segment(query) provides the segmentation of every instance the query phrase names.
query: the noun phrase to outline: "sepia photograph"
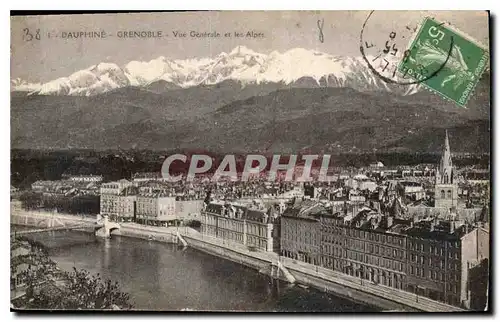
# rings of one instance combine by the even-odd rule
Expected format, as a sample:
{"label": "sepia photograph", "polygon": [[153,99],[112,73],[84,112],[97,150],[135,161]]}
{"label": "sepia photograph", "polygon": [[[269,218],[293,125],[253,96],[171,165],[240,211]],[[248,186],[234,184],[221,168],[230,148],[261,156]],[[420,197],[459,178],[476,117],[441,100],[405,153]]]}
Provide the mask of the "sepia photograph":
{"label": "sepia photograph", "polygon": [[486,11],[323,11],[200,11],[85,13],[77,12],[31,13],[19,11],[10,14],[10,312],[47,311],[261,312],[382,313],[491,312],[491,129],[490,12]]}

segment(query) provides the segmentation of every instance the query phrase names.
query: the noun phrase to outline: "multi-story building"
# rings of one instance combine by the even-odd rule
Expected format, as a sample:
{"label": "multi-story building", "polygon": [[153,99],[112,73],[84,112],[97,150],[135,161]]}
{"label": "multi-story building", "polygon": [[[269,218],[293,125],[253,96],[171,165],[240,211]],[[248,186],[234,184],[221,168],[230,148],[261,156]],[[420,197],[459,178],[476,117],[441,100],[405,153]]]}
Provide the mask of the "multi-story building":
{"label": "multi-story building", "polygon": [[164,181],[164,179],[161,173],[162,172],[141,172],[139,173],[134,173],[132,177],[132,181],[137,183],[139,182],[158,181]]}
{"label": "multi-story building", "polygon": [[123,179],[116,182],[103,183],[100,188],[100,213],[103,215],[108,215],[112,221],[121,218],[127,221],[134,217],[134,196],[129,196],[125,193],[128,188],[132,186],[132,183],[127,180]]}
{"label": "multi-story building", "polygon": [[201,230],[202,234],[217,238],[223,242],[231,242],[240,244],[256,250],[267,251],[279,251],[279,219],[273,207],[267,211],[260,209],[254,209],[250,207],[234,203],[227,203],[211,202],[201,213]]}
{"label": "multi-story building", "polygon": [[426,195],[425,190],[421,184],[417,182],[409,181],[402,181],[398,183],[399,194],[402,196],[405,196],[408,200],[415,201],[419,200],[424,199]]}
{"label": "multi-story building", "polygon": [[70,181],[79,182],[88,182],[86,183],[92,182],[99,183],[103,181],[103,179],[102,175],[94,175],[90,174],[92,175],[63,175],[62,178]]}
{"label": "multi-story building", "polygon": [[473,287],[470,283],[469,273],[471,269],[489,257],[489,233],[481,228],[472,228],[457,221],[444,221],[430,220],[419,222],[405,231],[408,236],[408,253],[408,291],[443,302],[458,306],[470,307],[470,303],[473,291]]}
{"label": "multi-story building", "polygon": [[117,199],[116,209],[118,214],[116,214],[120,221],[136,221],[136,207],[137,195],[119,195]]}
{"label": "multi-story building", "polygon": [[406,281],[406,237],[400,233],[401,225],[399,221],[390,216],[384,216],[370,209],[365,209],[357,213],[338,212],[333,214],[325,213],[320,215],[321,231],[321,265],[330,269],[371,281],[371,282],[401,289],[405,289]]}
{"label": "multi-story building", "polygon": [[100,199],[100,214],[102,215],[106,215],[112,217],[109,219],[113,220],[113,218],[117,218],[118,216],[118,205],[119,195],[109,194],[101,194]]}
{"label": "multi-story building", "polygon": [[283,256],[313,264],[319,265],[320,261],[320,223],[318,218],[318,214],[326,210],[317,201],[305,200],[297,201],[283,212],[281,219],[281,236],[280,240],[281,248],[280,254]]}
{"label": "multi-story building", "polygon": [[372,180],[365,175],[363,174],[358,174],[353,177],[346,180],[345,181],[345,186],[353,189],[374,191],[377,189],[377,183]]}
{"label": "multi-story building", "polygon": [[175,215],[176,202],[175,197],[165,196],[161,194],[142,194],[136,196],[136,221],[140,223],[151,224],[165,226],[176,221],[176,213]]}
{"label": "multi-story building", "polygon": [[185,200],[177,198],[175,207],[176,211],[176,216],[178,220],[186,222],[195,220],[200,222],[201,216],[201,212],[204,206],[203,199],[199,199],[191,200],[187,199]]}
{"label": "multi-story building", "polygon": [[457,306],[470,307],[478,304],[472,300],[483,287],[477,288],[470,282],[480,275],[480,269],[489,256],[489,230],[479,227],[475,228],[463,222],[452,220],[422,219],[418,221],[395,218],[389,215],[382,215],[376,210],[365,207],[359,211],[353,208],[335,212],[327,211],[309,200],[299,208],[292,206],[283,213],[282,220],[281,255],[327,268],[371,282],[415,293],[416,297],[422,296]]}
{"label": "multi-story building", "polygon": [[132,186],[132,182],[129,181],[125,179],[121,179],[121,180],[115,182],[111,182],[103,183],[100,188],[100,193],[101,195],[106,194],[118,195],[126,188]]}

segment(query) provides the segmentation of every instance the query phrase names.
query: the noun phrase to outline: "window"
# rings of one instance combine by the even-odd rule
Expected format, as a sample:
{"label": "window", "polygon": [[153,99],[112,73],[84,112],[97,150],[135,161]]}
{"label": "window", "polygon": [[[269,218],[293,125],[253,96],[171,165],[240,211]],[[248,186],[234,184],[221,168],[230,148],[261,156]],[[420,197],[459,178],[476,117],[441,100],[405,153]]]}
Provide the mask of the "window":
{"label": "window", "polygon": [[410,274],[414,274],[414,266],[410,266]]}
{"label": "window", "polygon": [[441,195],[441,199],[444,199],[445,197],[445,191],[443,190],[441,190],[441,194],[439,195]]}
{"label": "window", "polygon": [[424,249],[424,244],[422,244],[424,243],[420,244],[420,249],[423,253]]}
{"label": "window", "polygon": [[452,194],[451,190],[448,190],[447,193],[447,198],[450,199],[452,198]]}

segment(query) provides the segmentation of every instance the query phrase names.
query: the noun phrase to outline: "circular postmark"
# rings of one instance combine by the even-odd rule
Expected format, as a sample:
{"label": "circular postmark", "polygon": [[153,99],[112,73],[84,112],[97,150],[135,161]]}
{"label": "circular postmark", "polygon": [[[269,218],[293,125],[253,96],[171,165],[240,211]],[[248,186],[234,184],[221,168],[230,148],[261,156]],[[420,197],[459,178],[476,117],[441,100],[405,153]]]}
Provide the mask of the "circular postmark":
{"label": "circular postmark", "polygon": [[435,66],[430,66],[423,63],[415,62],[416,68],[406,68],[405,63],[409,60],[414,60],[412,53],[416,48],[411,45],[418,37],[420,32],[418,24],[408,24],[402,28],[380,28],[380,25],[371,29],[371,37],[366,35],[368,23],[372,17],[375,11],[371,11],[368,15],[363,24],[360,33],[360,52],[369,69],[378,77],[387,83],[402,85],[413,85],[422,83],[436,76],[445,67],[452,53],[453,47],[453,37],[450,37],[449,44],[446,48],[444,61]]}

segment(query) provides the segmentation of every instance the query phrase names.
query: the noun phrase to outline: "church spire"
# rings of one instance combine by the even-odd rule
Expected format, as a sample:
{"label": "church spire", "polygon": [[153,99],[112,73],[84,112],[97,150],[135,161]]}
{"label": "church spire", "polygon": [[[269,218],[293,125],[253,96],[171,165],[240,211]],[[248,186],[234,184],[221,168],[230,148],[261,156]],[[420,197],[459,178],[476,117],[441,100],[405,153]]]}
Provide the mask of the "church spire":
{"label": "church spire", "polygon": [[446,129],[445,132],[445,141],[443,153],[443,159],[448,160],[451,167],[451,152],[449,142],[448,133]]}
{"label": "church spire", "polygon": [[451,155],[451,151],[449,143],[448,133],[446,129],[445,136],[445,140],[442,152],[441,160],[439,168],[439,175],[436,175],[437,183],[448,184],[453,183],[453,168]]}

